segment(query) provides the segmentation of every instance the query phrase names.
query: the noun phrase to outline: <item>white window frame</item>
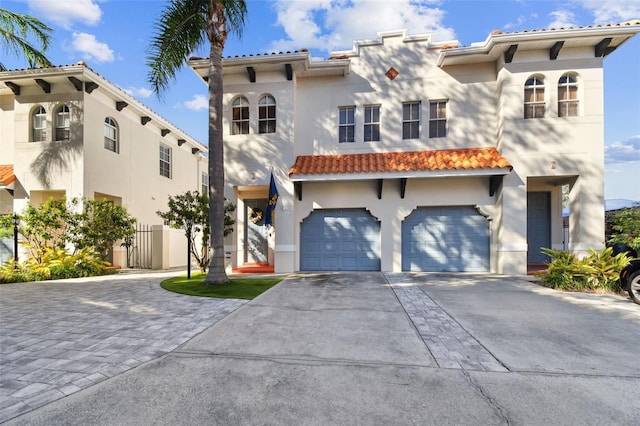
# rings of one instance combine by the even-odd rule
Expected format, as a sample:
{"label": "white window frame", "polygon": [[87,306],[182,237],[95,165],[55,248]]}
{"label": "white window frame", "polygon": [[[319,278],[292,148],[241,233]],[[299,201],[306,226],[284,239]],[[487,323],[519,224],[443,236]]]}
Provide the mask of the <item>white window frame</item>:
{"label": "white window frame", "polygon": [[338,108],[339,109],[338,138],[338,143],[351,143],[355,142],[355,106],[343,106]]}
{"label": "white window frame", "polygon": [[[558,117],[562,118],[575,117],[579,116],[579,84],[577,74],[569,72],[562,75],[558,82]],[[565,99],[563,99],[561,93],[563,92],[566,94]],[[575,94],[575,98],[571,98],[571,94]]]}
{"label": "white window frame", "polygon": [[164,177],[171,179],[172,177],[172,149],[168,146],[161,143],[159,146],[159,174]]}
{"label": "white window frame", "polygon": [[118,129],[117,122],[113,118],[109,117],[105,117],[104,124],[104,148],[115,153],[119,153],[119,146]]}
{"label": "white window frame", "polygon": [[70,110],[68,105],[64,104],[59,107],[56,112],[56,116],[55,141],[68,141],[70,138]]}
{"label": "white window frame", "polygon": [[233,135],[249,134],[250,122],[250,112],[248,99],[243,96],[237,96],[232,103],[232,119],[230,133]]}
{"label": "white window frame", "polygon": [[[448,102],[445,98],[444,100],[431,100],[429,103],[429,138],[441,138],[447,136],[447,106]],[[440,107],[444,104],[444,108]]]}
{"label": "white window frame", "polygon": [[364,142],[380,142],[380,128],[381,118],[380,114],[381,110],[381,105],[364,105]]}
{"label": "white window frame", "polygon": [[201,187],[202,195],[207,195],[208,197],[209,189],[209,181],[208,174],[202,171],[201,176]]}
{"label": "white window frame", "polygon": [[31,136],[32,142],[45,142],[47,138],[47,120],[46,111],[43,106],[39,106],[33,111],[32,118],[32,127]]}
{"label": "white window frame", "polygon": [[[524,119],[533,119],[544,118],[546,114],[545,85],[545,80],[543,76],[532,76],[525,81],[524,92]],[[539,99],[539,95],[541,95],[541,99]]]}
{"label": "white window frame", "polygon": [[402,136],[403,140],[408,139],[420,139],[421,101],[409,101],[402,103]]}
{"label": "white window frame", "polygon": [[276,133],[276,102],[274,97],[270,95],[264,95],[259,99],[258,106],[258,132],[261,134],[272,133]]}

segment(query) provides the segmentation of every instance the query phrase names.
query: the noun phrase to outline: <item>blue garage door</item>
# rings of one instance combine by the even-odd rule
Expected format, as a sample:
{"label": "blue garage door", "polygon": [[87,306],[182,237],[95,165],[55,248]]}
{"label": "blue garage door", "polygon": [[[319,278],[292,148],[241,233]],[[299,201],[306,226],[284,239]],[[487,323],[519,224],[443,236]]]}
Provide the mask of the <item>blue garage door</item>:
{"label": "blue garage door", "polygon": [[314,211],[302,222],[300,240],[301,240],[300,269],[304,271],[380,271],[380,223],[364,209],[324,209]]}
{"label": "blue garage door", "polygon": [[489,224],[487,219],[481,215],[472,207],[427,207],[415,209],[402,223],[402,270],[407,271],[428,271],[437,272],[441,271],[460,272],[484,272],[489,271]]}

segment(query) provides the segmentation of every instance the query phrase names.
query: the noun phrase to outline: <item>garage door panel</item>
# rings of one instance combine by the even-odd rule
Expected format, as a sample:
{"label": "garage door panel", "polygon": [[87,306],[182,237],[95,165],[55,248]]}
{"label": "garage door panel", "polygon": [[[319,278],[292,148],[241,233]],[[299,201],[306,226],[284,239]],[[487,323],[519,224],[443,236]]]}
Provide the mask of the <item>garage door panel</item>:
{"label": "garage door panel", "polygon": [[380,270],[380,223],[364,209],[327,209],[325,210],[317,210],[304,220],[301,226],[301,238],[300,270],[339,270],[372,271]]}
{"label": "garage door panel", "polygon": [[447,271],[454,272],[469,271],[477,272],[489,270],[489,229],[487,219],[477,213],[473,207],[444,207],[432,208],[418,208],[404,220],[402,226],[402,269],[406,271]]}

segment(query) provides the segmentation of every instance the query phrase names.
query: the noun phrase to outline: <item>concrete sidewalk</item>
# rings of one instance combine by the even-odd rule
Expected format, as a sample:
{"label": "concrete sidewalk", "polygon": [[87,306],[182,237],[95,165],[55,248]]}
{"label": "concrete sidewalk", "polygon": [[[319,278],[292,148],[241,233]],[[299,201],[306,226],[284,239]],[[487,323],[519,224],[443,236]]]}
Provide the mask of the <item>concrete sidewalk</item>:
{"label": "concrete sidewalk", "polygon": [[289,424],[293,425],[362,424],[402,425],[407,424],[640,424],[640,369],[635,362],[640,335],[640,313],[624,298],[561,294],[512,277],[423,274],[296,274],[224,318],[171,353],[12,420],[7,424],[102,424],[106,425],[155,424]]}

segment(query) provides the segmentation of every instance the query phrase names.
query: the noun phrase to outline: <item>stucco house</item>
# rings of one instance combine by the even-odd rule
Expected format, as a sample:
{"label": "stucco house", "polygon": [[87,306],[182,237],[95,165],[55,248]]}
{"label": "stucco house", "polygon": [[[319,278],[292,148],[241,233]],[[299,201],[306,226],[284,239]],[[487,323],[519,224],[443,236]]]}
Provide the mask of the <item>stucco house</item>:
{"label": "stucco house", "polygon": [[[123,206],[143,225],[163,225],[155,211],[166,210],[168,197],[189,190],[202,190],[202,184],[208,185],[207,148],[83,63],[76,64],[56,67],[16,70],[0,72],[0,214],[21,212],[27,204],[38,205],[50,197],[106,199]],[[118,266],[126,266],[125,249],[117,245],[114,249],[113,263]]]}
{"label": "stucco house", "polygon": [[[233,267],[256,263],[273,265],[275,272],[352,270],[413,271],[481,271],[525,275],[528,265],[545,262],[540,247],[563,248],[562,189],[569,190],[569,251],[579,254],[604,245],[604,153],[603,66],[605,57],[640,31],[640,20],[622,24],[506,33],[494,31],[484,41],[461,47],[456,41],[435,43],[429,35],[410,35],[405,31],[379,33],[378,40],[355,42],[352,50],[333,53],[328,60],[316,60],[306,51],[224,58],[224,133],[226,197],[237,205],[237,229],[225,246]],[[263,226],[271,173],[276,181],[279,195],[271,227]],[[209,58],[190,58],[190,67],[206,81]]]}

